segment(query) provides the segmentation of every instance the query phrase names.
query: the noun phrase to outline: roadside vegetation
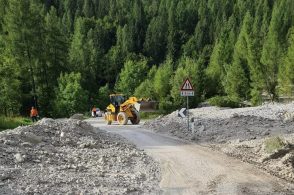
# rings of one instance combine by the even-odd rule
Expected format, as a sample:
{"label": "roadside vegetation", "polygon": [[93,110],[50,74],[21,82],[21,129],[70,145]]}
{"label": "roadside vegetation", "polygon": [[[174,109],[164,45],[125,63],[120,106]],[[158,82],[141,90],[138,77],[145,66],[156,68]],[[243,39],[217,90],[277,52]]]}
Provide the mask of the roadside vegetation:
{"label": "roadside vegetation", "polygon": [[213,106],[224,107],[236,108],[240,107],[240,103],[237,101],[232,99],[227,96],[215,96],[215,97],[208,99],[208,103]]}
{"label": "roadside vegetation", "polygon": [[280,137],[276,136],[275,137],[271,137],[265,140],[264,144],[265,148],[265,150],[267,153],[271,153],[275,151],[276,150],[282,149],[286,145],[284,141]]}
{"label": "roadside vegetation", "polygon": [[0,116],[0,131],[8,129],[12,129],[17,127],[20,126],[28,125],[32,124],[31,119],[22,117],[10,117]]}

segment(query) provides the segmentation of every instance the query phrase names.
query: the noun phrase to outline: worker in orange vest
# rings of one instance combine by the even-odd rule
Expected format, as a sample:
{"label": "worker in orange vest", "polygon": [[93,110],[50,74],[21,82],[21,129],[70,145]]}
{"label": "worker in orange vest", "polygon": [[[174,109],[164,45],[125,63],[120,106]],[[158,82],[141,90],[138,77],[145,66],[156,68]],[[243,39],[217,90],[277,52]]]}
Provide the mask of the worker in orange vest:
{"label": "worker in orange vest", "polygon": [[38,112],[36,108],[34,106],[31,108],[30,115],[30,116],[33,122],[37,121]]}
{"label": "worker in orange vest", "polygon": [[96,108],[97,107],[93,106],[92,111],[92,115],[95,119],[96,115]]}

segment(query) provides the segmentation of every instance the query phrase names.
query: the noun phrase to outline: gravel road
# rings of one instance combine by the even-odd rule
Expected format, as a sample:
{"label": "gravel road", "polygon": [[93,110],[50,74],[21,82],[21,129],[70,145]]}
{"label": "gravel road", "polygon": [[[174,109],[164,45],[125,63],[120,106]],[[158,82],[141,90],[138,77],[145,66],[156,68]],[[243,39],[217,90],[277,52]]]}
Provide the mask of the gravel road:
{"label": "gravel road", "polygon": [[114,125],[107,126],[102,119],[91,119],[87,121],[94,126],[112,133],[118,134],[126,138],[145,151],[157,161],[160,163],[162,175],[160,186],[163,194],[239,194],[294,194],[294,185],[286,182],[256,168],[252,165],[243,162],[237,159],[232,158],[203,146],[182,141],[178,139],[146,130],[140,126],[134,125],[128,125],[124,126]]}

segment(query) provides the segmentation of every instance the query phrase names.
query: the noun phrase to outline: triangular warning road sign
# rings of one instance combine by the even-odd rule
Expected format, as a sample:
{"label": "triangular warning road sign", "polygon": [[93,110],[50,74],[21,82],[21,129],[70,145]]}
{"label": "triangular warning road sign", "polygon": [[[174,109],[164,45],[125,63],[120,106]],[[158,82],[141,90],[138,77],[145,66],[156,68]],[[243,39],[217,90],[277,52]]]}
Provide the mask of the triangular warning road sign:
{"label": "triangular warning road sign", "polygon": [[181,90],[194,90],[194,89],[189,79],[187,78],[183,84],[181,88]]}

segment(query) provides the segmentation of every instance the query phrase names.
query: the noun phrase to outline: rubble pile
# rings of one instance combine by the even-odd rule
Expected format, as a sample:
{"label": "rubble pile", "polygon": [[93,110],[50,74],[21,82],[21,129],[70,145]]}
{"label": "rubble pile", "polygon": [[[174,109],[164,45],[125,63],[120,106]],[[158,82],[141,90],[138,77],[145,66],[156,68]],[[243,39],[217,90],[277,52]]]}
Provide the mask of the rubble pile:
{"label": "rubble pile", "polygon": [[294,133],[294,114],[292,119],[292,114],[294,111],[294,103],[288,104],[269,104],[257,107],[241,108],[235,109],[212,107],[205,107],[190,110],[190,129],[187,128],[187,118],[178,117],[177,111],[170,114],[145,123],[143,127],[162,133],[168,133],[183,139],[190,140],[200,143],[224,143],[230,140],[238,139],[242,141],[255,139],[282,134],[287,134]]}
{"label": "rubble pile", "polygon": [[74,119],[59,120],[47,119],[43,119],[34,125],[25,127],[19,127],[13,130],[8,130],[0,133],[0,190],[1,194],[128,194],[132,193],[143,194],[154,194],[158,192],[159,174],[159,169],[156,163],[142,151],[138,149],[121,137],[100,130],[95,129],[86,122]]}
{"label": "rubble pile", "polygon": [[[145,123],[144,127],[161,133],[168,134],[187,140],[211,147],[227,154],[241,159],[247,162],[252,163],[269,172],[275,175],[288,180],[294,182],[294,103],[294,102],[286,104],[271,103],[256,107],[241,108],[235,109],[212,107],[204,107],[190,110],[190,115],[192,120],[190,120],[190,129],[187,128],[187,118],[178,117],[177,111],[170,114]],[[285,148],[280,149],[272,152],[266,152],[264,148],[264,144],[267,139],[272,137],[280,137],[285,143]]]}

